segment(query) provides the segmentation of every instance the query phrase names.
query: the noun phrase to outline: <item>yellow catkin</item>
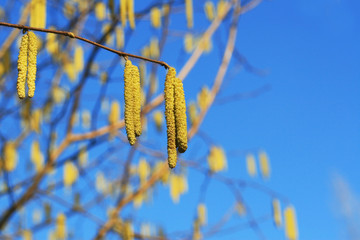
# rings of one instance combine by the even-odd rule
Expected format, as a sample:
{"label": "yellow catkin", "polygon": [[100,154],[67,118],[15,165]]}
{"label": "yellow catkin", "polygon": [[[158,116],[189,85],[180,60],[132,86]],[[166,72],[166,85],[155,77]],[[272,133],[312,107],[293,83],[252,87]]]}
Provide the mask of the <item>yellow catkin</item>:
{"label": "yellow catkin", "polygon": [[127,1],[129,0],[120,0],[120,11],[122,26],[124,27],[126,26],[127,18]]}
{"label": "yellow catkin", "polygon": [[37,133],[40,133],[41,131],[42,116],[42,112],[41,109],[37,109],[35,110],[34,110],[30,117],[30,121],[31,129]]}
{"label": "yellow catkin", "polygon": [[123,224],[123,227],[122,236],[124,240],[133,240],[134,236],[133,227],[131,222],[127,221]]}
{"label": "yellow catkin", "polygon": [[30,22],[30,27],[45,28],[46,24],[46,0],[31,0]]}
{"label": "yellow catkin", "polygon": [[246,213],[246,209],[243,203],[244,202],[238,201],[236,204],[235,208],[237,212],[240,216],[244,216]]}
{"label": "yellow catkin", "polygon": [[70,2],[66,2],[64,3],[63,14],[64,14],[66,18],[71,19],[74,15],[76,12],[76,8],[74,4],[75,3]]}
{"label": "yellow catkin", "polygon": [[144,183],[148,177],[150,173],[150,166],[146,160],[145,158],[141,158],[138,165],[138,173],[140,180],[141,183]]}
{"label": "yellow catkin", "polygon": [[295,210],[293,206],[288,206],[284,211],[285,230],[285,234],[288,239],[291,240],[297,240],[298,238],[298,231],[297,226],[296,215]]}
{"label": "yellow catkin", "polygon": [[254,155],[252,154],[247,154],[246,159],[247,173],[248,171],[249,176],[253,177],[256,176],[257,172],[256,164]]}
{"label": "yellow catkin", "polygon": [[154,6],[151,10],[150,15],[151,21],[151,25],[155,28],[160,28],[161,26],[161,10],[159,8],[155,7]]}
{"label": "yellow catkin", "polygon": [[282,222],[282,215],[281,211],[280,202],[278,199],[273,199],[272,202],[272,206],[273,220],[276,226],[276,227],[280,227]]}
{"label": "yellow catkin", "polygon": [[32,236],[32,232],[29,230],[25,230],[22,232],[23,240],[32,240],[33,239]]}
{"label": "yellow catkin", "polygon": [[214,19],[215,15],[215,7],[212,1],[206,1],[206,2],[204,6],[204,10],[206,15],[206,18],[210,21],[212,21]]}
{"label": "yellow catkin", "polygon": [[133,65],[132,68],[132,72],[133,92],[133,99],[134,105],[133,104],[134,111],[133,109],[134,119],[134,127],[135,135],[136,137],[140,136],[142,132],[141,117],[141,94],[140,79],[140,75],[138,67]]}
{"label": "yellow catkin", "polygon": [[204,86],[201,90],[199,94],[197,96],[197,100],[199,108],[203,111],[204,110],[208,107],[210,100],[210,92],[207,86]]}
{"label": "yellow catkin", "polygon": [[18,160],[18,156],[15,143],[13,142],[6,142],[3,148],[3,158],[4,156],[3,162],[4,160],[3,166],[4,170],[10,172],[14,170],[16,168]]}
{"label": "yellow catkin", "polygon": [[96,175],[95,187],[98,192],[104,194],[106,194],[107,190],[107,185],[108,187],[107,180],[102,172],[97,172]]}
{"label": "yellow catkin", "polygon": [[175,100],[174,109],[175,116],[176,134],[176,144],[178,148],[178,150],[181,154],[187,150],[187,128],[186,107],[185,98],[182,81],[178,78],[175,78],[174,85],[174,102]]}
{"label": "yellow catkin", "polygon": [[210,152],[207,159],[208,159],[208,161],[209,167],[212,172],[217,172],[225,170],[227,167],[227,163],[226,156],[224,151],[221,147],[213,146],[212,146],[210,150]]}
{"label": "yellow catkin", "polygon": [[174,203],[178,203],[180,195],[186,192],[188,188],[187,181],[186,177],[183,175],[170,175],[170,180],[169,178],[170,184],[170,195]]}
{"label": "yellow catkin", "polygon": [[83,70],[84,64],[84,55],[83,48],[81,46],[77,46],[75,49],[74,56],[74,66],[77,72],[79,72]]}
{"label": "yellow catkin", "polygon": [[96,18],[100,21],[104,20],[106,16],[106,7],[105,3],[101,2],[97,2],[99,3],[96,3],[95,8],[95,14]]}
{"label": "yellow catkin", "polygon": [[[59,43],[56,34],[48,33],[46,36],[46,49],[50,54],[55,55],[59,52]],[[54,27],[50,27],[51,30],[54,30]]]}
{"label": "yellow catkin", "polygon": [[87,163],[88,159],[88,155],[87,151],[86,146],[82,147],[81,148],[78,155],[78,162],[80,167],[85,167]]}
{"label": "yellow catkin", "polygon": [[31,160],[33,163],[37,172],[38,172],[43,168],[44,160],[44,156],[41,151],[39,142],[35,140],[32,142],[31,149]]}
{"label": "yellow catkin", "polygon": [[156,127],[159,132],[163,129],[162,128],[164,117],[162,111],[155,111],[153,115],[153,119],[155,123]]}
{"label": "yellow catkin", "polygon": [[17,89],[18,97],[21,99],[25,98],[25,88],[27,71],[27,67],[28,51],[29,38],[27,34],[22,36],[20,47],[18,58],[17,66],[18,72],[17,85]]}
{"label": "yellow catkin", "polygon": [[67,237],[66,221],[66,217],[63,213],[59,213],[56,218],[55,231],[55,237],[58,239],[66,239]]}
{"label": "yellow catkin", "polygon": [[176,130],[175,125],[174,102],[174,82],[176,77],[176,73],[175,69],[171,67],[168,71],[168,72],[166,76],[164,92],[165,106],[165,115],[167,127],[167,145],[168,159],[168,163],[170,168],[174,168],[176,165],[177,160],[176,143]]}
{"label": "yellow catkin", "polygon": [[197,105],[193,102],[191,102],[188,107],[188,110],[190,122],[191,124],[195,124],[198,116],[198,112]]}
{"label": "yellow catkin", "polygon": [[122,27],[116,27],[116,45],[117,49],[123,49],[125,42],[125,37],[124,32]]}
{"label": "yellow catkin", "polygon": [[27,81],[28,89],[28,95],[30,98],[34,96],[35,88],[36,71],[37,53],[38,41],[36,35],[32,32],[28,32],[29,39],[28,52],[28,77]]}
{"label": "yellow catkin", "polygon": [[187,26],[189,29],[193,28],[193,5],[192,0],[185,0],[186,16],[187,22]]}
{"label": "yellow catkin", "polygon": [[132,64],[130,60],[127,60],[125,64],[124,75],[124,88],[125,110],[125,126],[128,139],[128,140],[131,145],[135,144],[136,140],[135,132],[134,119],[134,93],[133,89],[132,68]]}
{"label": "yellow catkin", "polygon": [[86,110],[83,110],[81,115],[82,121],[82,127],[85,128],[90,128],[91,122],[91,115],[90,111],[85,109]]}
{"label": "yellow catkin", "polygon": [[206,225],[207,221],[207,210],[205,204],[202,203],[198,205],[197,212],[198,216],[199,224],[202,226]]}
{"label": "yellow catkin", "polygon": [[184,38],[184,47],[186,52],[189,53],[193,51],[194,47],[193,35],[191,33],[187,33]]}
{"label": "yellow catkin", "polygon": [[117,122],[120,118],[120,106],[118,101],[113,101],[111,105],[110,111],[108,119],[110,125],[112,125],[116,123],[117,123]]}
{"label": "yellow catkin", "polygon": [[223,18],[226,10],[226,5],[227,5],[226,1],[223,0],[219,0],[218,4],[217,5],[217,17],[222,18]]}
{"label": "yellow catkin", "polygon": [[193,223],[193,231],[192,240],[199,240],[203,239],[203,235],[202,237],[200,226],[199,219],[195,219]]}
{"label": "yellow catkin", "polygon": [[65,187],[66,186],[70,186],[73,184],[74,184],[78,177],[78,171],[77,167],[72,163],[73,162],[67,161],[64,166],[63,179]]}
{"label": "yellow catkin", "polygon": [[159,44],[159,42],[157,38],[152,38],[150,42],[150,57],[156,59],[158,59],[160,55]]}
{"label": "yellow catkin", "polygon": [[199,41],[199,46],[205,53],[209,53],[211,51],[212,47],[212,42],[210,38],[204,35]]}
{"label": "yellow catkin", "polygon": [[269,159],[266,153],[267,152],[261,151],[259,153],[259,160],[260,170],[263,178],[268,178],[270,177],[270,173],[271,171],[270,166]]}
{"label": "yellow catkin", "polygon": [[134,7],[135,9],[134,4],[135,0],[127,0],[127,8],[128,18],[131,29],[135,29],[135,20]]}

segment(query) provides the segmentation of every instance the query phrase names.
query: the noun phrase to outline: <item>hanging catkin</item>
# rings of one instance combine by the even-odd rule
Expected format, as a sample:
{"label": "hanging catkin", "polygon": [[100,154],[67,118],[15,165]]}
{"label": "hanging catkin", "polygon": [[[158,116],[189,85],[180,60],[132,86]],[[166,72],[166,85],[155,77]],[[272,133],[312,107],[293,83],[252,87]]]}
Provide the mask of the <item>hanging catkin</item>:
{"label": "hanging catkin", "polygon": [[25,98],[25,88],[27,69],[28,47],[29,38],[27,34],[23,36],[21,42],[20,49],[18,57],[18,67],[17,90],[18,96],[20,99]]}
{"label": "hanging catkin", "polygon": [[135,29],[135,22],[134,5],[134,1],[136,0],[127,0],[128,16],[129,22],[131,29]]}
{"label": "hanging catkin", "polygon": [[121,18],[122,26],[124,27],[126,26],[127,12],[127,0],[120,0],[120,10]]}
{"label": "hanging catkin", "polygon": [[178,147],[178,151],[181,153],[185,152],[187,148],[187,129],[186,108],[185,97],[184,95],[183,84],[181,80],[179,78],[175,78],[174,83],[174,111],[175,115],[176,135],[176,146]]}
{"label": "hanging catkin", "polygon": [[185,0],[186,15],[187,21],[187,26],[190,30],[193,26],[193,5],[192,0]]}
{"label": "hanging catkin", "polygon": [[141,95],[140,80],[140,76],[138,67],[133,65],[132,68],[132,77],[134,105],[133,104],[134,110],[134,127],[135,135],[136,137],[140,136],[142,132],[141,119]]}
{"label": "hanging catkin", "polygon": [[29,41],[28,48],[28,78],[27,82],[28,88],[28,95],[30,98],[34,96],[35,89],[36,69],[37,47],[38,43],[36,35],[32,32],[28,32]]}
{"label": "hanging catkin", "polygon": [[176,76],[176,72],[174,68],[169,68],[168,72],[166,76],[164,92],[165,106],[165,115],[167,127],[167,143],[168,159],[168,163],[170,168],[174,168],[176,165],[177,158],[176,145],[176,132],[175,125],[174,102],[174,83]]}
{"label": "hanging catkin", "polygon": [[124,75],[124,88],[125,110],[125,126],[128,139],[129,143],[132,145],[135,143],[136,139],[135,135],[134,118],[134,94],[133,87],[132,68],[132,64],[130,60],[127,60],[125,64]]}

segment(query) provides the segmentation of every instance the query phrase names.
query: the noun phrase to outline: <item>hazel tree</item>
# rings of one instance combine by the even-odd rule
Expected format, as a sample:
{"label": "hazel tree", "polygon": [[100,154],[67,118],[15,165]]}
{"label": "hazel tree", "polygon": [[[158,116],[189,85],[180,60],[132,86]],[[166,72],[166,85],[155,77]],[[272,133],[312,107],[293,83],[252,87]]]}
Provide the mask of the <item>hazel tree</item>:
{"label": "hazel tree", "polygon": [[[152,1],[126,0],[89,1],[85,0],[40,0],[20,1],[4,0],[0,8],[0,86],[1,90],[0,121],[1,170],[0,189],[0,239],[109,239],[205,239],[250,229],[262,240],[267,234],[260,225],[269,221],[290,240],[298,239],[295,208],[285,196],[266,186],[272,172],[268,155],[262,148],[243,151],[237,158],[249,175],[241,178],[228,175],[226,171],[232,165],[226,144],[213,140],[210,133],[201,132],[202,125],[216,101],[228,102],[243,98],[242,93],[220,100],[218,96],[229,71],[244,68],[254,74],[261,74],[241,56],[236,45],[240,16],[256,9],[262,0],[201,0],[156,0]],[[221,58],[206,61],[220,61],[213,79],[201,79],[203,85],[195,95],[190,91],[197,80],[189,77],[190,71],[208,71],[199,67],[198,61],[216,50]],[[253,215],[251,199],[245,200],[245,188],[254,190],[263,196],[263,203],[267,210],[261,217]],[[215,206],[208,196],[214,191],[231,192],[231,202],[219,198]],[[244,97],[254,97],[267,91],[268,86],[247,93]],[[213,43],[217,35],[225,38],[225,44]],[[220,188],[212,189],[209,182],[220,184]],[[181,215],[185,221],[172,217],[173,213]],[[254,181],[259,172],[263,180]],[[219,210],[219,203],[228,210]]]}

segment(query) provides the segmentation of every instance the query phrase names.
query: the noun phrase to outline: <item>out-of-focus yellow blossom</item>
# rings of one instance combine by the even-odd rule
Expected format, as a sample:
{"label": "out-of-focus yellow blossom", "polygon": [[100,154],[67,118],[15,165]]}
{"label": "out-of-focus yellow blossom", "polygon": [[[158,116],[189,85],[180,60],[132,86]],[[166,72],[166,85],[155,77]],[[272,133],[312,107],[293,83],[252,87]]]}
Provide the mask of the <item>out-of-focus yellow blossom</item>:
{"label": "out-of-focus yellow blossom", "polygon": [[249,175],[249,176],[253,177],[256,176],[257,172],[256,163],[255,158],[253,154],[247,154],[246,157],[246,161],[247,171]]}
{"label": "out-of-focus yellow blossom", "polygon": [[208,161],[209,167],[212,172],[218,172],[226,169],[227,167],[227,163],[226,156],[224,151],[221,147],[213,146],[210,150],[210,152],[208,156]]}
{"label": "out-of-focus yellow blossom", "polygon": [[77,167],[72,163],[73,162],[67,161],[64,166],[63,177],[64,184],[65,186],[69,186],[73,185],[76,181],[78,177],[78,171]]}

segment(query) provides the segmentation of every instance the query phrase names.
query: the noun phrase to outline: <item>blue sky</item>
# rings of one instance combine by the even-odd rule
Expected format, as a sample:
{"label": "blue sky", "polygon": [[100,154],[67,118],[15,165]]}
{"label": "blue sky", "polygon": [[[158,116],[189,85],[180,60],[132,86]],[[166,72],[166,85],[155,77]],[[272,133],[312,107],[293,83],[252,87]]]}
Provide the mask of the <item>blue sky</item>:
{"label": "blue sky", "polygon": [[[267,150],[271,158],[273,174],[269,185],[287,196],[296,207],[301,239],[343,239],[344,227],[338,219],[332,182],[333,173],[337,173],[343,176],[355,192],[359,193],[359,168],[358,157],[360,153],[360,110],[359,97],[360,89],[359,46],[360,35],[359,31],[360,18],[356,11],[360,5],[357,1],[294,1],[278,1],[265,1],[255,10],[243,16],[240,23],[240,34],[237,42],[239,50],[256,66],[270,71],[266,77],[260,78],[244,74],[231,84],[232,89],[246,89],[266,83],[271,84],[271,90],[256,99],[243,100],[238,104],[223,109],[224,114],[229,114],[236,109],[237,113],[232,115],[234,121],[230,121],[221,128],[215,138],[226,139],[220,132],[230,130],[228,126],[234,127],[240,139],[232,142],[232,149],[260,147]],[[214,127],[209,120],[204,126]],[[214,115],[221,109],[214,107]]]}

